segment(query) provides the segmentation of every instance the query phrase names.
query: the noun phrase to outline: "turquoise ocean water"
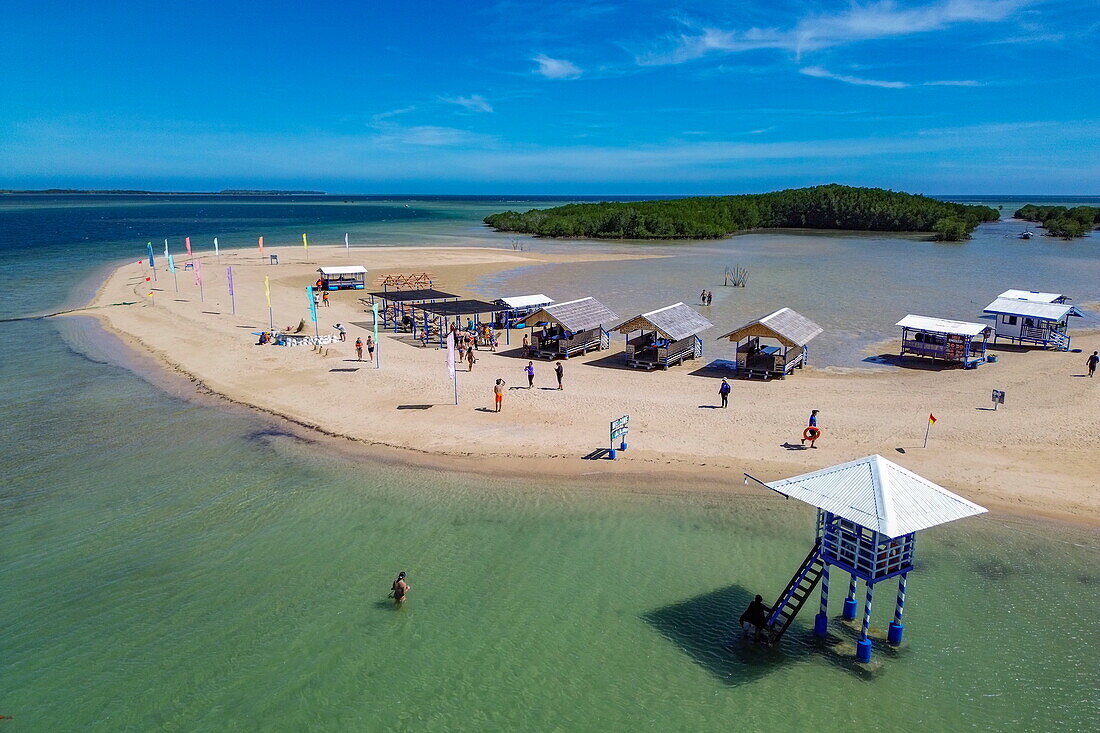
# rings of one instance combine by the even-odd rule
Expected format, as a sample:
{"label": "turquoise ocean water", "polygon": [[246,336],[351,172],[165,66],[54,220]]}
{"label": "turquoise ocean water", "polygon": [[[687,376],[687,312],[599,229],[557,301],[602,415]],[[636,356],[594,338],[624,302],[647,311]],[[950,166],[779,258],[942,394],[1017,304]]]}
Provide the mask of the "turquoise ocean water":
{"label": "turquoise ocean water", "polygon": [[[115,344],[80,319],[0,322],[0,583],[0,715],[7,730],[617,730],[814,729],[1093,731],[1100,706],[1100,651],[1095,614],[1100,595],[1095,532],[988,515],[922,534],[907,610],[908,648],[896,656],[878,648],[879,672],[869,678],[851,667],[852,631],[834,622],[834,644],[819,647],[806,640],[807,611],[777,651],[724,647],[734,619],[754,592],[775,596],[812,542],[812,510],[776,497],[743,498],[638,496],[466,476],[341,458],[250,413],[182,399],[135,375]],[[350,230],[356,243],[509,242],[476,225],[498,200],[153,200],[0,198],[0,317],[60,307],[80,297],[103,264],[140,255],[148,239],[218,236],[221,243],[294,240],[304,227],[317,242]],[[1096,242],[1010,241],[1017,278],[1043,273],[1087,300]],[[978,282],[976,249],[994,249],[993,234],[950,251],[912,240],[881,238],[888,248],[919,247]],[[815,269],[826,279],[851,275],[856,237],[798,239],[824,256]],[[395,571],[410,571],[411,600],[398,610],[384,597]],[[893,603],[888,584],[876,596],[875,628],[885,629]],[[803,261],[765,236],[765,257]],[[740,239],[689,248],[749,247]],[[880,303],[892,303],[888,285],[873,289]],[[705,273],[709,264],[670,264]],[[568,248],[568,243],[534,243],[530,247]],[[705,260],[694,248],[677,257]]]}

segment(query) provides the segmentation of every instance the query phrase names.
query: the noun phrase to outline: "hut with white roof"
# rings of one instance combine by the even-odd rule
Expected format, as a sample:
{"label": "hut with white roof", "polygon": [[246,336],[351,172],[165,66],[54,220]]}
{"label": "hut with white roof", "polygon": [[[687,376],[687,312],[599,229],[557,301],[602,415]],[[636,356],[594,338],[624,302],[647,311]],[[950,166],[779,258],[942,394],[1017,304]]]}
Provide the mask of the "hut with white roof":
{"label": "hut with white roof", "polygon": [[364,266],[354,265],[356,266],[327,266],[318,268],[320,282],[319,289],[331,291],[350,289],[361,290],[365,289],[365,276],[368,271]]}
{"label": "hut with white roof", "polygon": [[992,335],[993,328],[986,324],[951,320],[910,314],[895,324],[902,328],[901,356],[908,354],[959,363],[965,368],[973,368],[986,362],[987,339]]}
{"label": "hut with white roof", "polygon": [[501,310],[497,312],[497,321],[495,325],[499,328],[508,329],[515,327],[524,327],[523,322],[527,315],[545,306],[554,303],[553,299],[543,294],[524,295],[505,297],[497,299],[493,302],[501,306]]}
{"label": "hut with white roof", "polygon": [[1061,294],[1016,290],[1007,290],[999,296],[984,309],[985,313],[995,316],[996,321],[994,343],[1002,339],[1012,343],[1031,344],[1062,351],[1069,351],[1071,338],[1068,334],[1068,321],[1070,317],[1084,315],[1074,306],[1069,304],[1070,297]]}
{"label": "hut with white roof", "polygon": [[894,615],[888,631],[888,644],[900,645],[903,634],[903,616],[907,577],[914,567],[915,532],[986,512],[984,508],[878,455],[874,455],[787,479],[764,483],[745,473],[746,483],[751,479],[788,498],[794,498],[817,508],[816,543],[769,612],[762,639],[769,643],[778,642],[816,586],[821,584],[819,612],[815,618],[814,633],[822,638],[828,634],[828,606],[830,567],[849,574],[848,590],[841,617],[850,621],[856,618],[858,580],[862,579],[866,587],[864,611],[857,651],[859,662],[868,663],[871,658],[872,645],[869,635],[873,587],[884,580],[898,577],[898,592]]}
{"label": "hut with white roof", "polygon": [[735,330],[721,336],[717,340],[727,339],[737,344],[735,351],[737,375],[746,378],[761,378],[767,381],[773,377],[783,378],[807,363],[809,352],[809,342],[823,331],[819,325],[790,308],[782,308],[761,318],[749,322]]}
{"label": "hut with white roof", "polygon": [[[664,369],[687,360],[702,356],[703,344],[698,334],[714,325],[682,301],[674,304],[633,317],[610,329],[628,336],[624,354],[627,365],[635,368],[652,369],[659,367]],[[641,333],[630,339],[630,334],[636,331]]]}
{"label": "hut with white roof", "polygon": [[591,350],[601,350],[610,346],[610,336],[602,325],[617,320],[618,316],[593,296],[569,301],[556,303],[540,308],[526,317],[523,323],[534,330],[528,354],[534,357],[552,359],[582,355]]}

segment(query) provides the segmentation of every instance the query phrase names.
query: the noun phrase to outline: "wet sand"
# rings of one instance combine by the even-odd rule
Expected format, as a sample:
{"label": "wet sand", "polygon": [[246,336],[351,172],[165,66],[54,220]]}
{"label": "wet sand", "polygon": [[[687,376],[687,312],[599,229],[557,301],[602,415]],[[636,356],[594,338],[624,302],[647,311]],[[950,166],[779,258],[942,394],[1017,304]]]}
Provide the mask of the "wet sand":
{"label": "wet sand", "polygon": [[[455,405],[442,349],[421,347],[406,336],[382,335],[380,369],[355,361],[354,338],[369,334],[371,316],[353,291],[330,294],[331,307],[318,309],[322,335],[338,321],[349,327],[348,341],[318,353],[309,347],[259,347],[253,333],[269,325],[262,278],[270,277],[275,326],[296,325],[309,311],[304,288],[315,280],[319,264],[363,264],[369,269],[368,286],[386,273],[428,271],[436,275],[436,287],[468,297],[477,278],[515,267],[624,258],[603,253],[552,255],[483,248],[388,247],[346,251],[338,247],[310,247],[307,263],[301,248],[269,248],[284,264],[263,266],[254,251],[223,252],[220,263],[204,255],[204,303],[191,272],[178,271],[178,295],[169,273],[160,272],[149,299],[146,271],[131,263],[114,270],[96,294],[91,312],[109,330],[160,365],[188,379],[194,390],[268,413],[322,439],[333,449],[445,469],[537,478],[550,476],[617,490],[663,493],[687,491],[760,492],[741,483],[744,471],[767,481],[877,452],[990,508],[1098,526],[1100,436],[1093,426],[1100,380],[1085,378],[1085,355],[1100,346],[1100,334],[1073,331],[1075,354],[998,347],[999,362],[975,370],[918,368],[804,369],[787,380],[764,383],[734,380],[729,409],[717,408],[719,379],[711,373],[696,373],[707,359],[667,371],[641,372],[620,367],[621,336],[611,350],[565,361],[565,391],[555,390],[552,363],[536,361],[536,388],[527,390],[516,330],[511,348],[501,345],[501,354],[480,350],[473,372],[459,371],[459,405]],[[616,461],[582,458],[608,446],[608,421],[626,413],[631,416],[630,448]],[[820,409],[824,434],[815,450],[803,449],[798,439],[810,409]],[[502,414],[492,413],[492,384],[498,376],[509,382]],[[231,316],[224,271],[231,264],[234,270],[238,314]],[[994,412],[988,398],[993,388],[1007,391],[1007,406]],[[928,449],[921,448],[929,411],[937,416]],[[549,293],[562,299],[588,293]],[[135,301],[135,305],[101,308],[108,304]],[[614,294],[604,300],[614,310]]]}

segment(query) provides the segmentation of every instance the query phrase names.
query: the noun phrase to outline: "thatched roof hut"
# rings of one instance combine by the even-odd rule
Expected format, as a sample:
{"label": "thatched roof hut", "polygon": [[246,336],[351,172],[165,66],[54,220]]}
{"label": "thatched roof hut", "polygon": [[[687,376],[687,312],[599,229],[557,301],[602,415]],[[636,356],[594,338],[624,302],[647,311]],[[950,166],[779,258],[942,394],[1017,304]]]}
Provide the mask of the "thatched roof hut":
{"label": "thatched roof hut", "polygon": [[751,337],[759,337],[775,339],[787,347],[804,346],[823,331],[820,326],[792,309],[785,307],[763,317],[750,322],[718,338],[736,342]]}
{"label": "thatched roof hut", "polygon": [[[820,326],[790,308],[783,308],[768,315],[750,322],[720,337],[736,343],[736,363],[739,377],[770,379],[774,377],[782,378],[792,373],[794,369],[803,367],[808,358],[808,343],[823,331]],[[761,339],[779,342],[779,347],[761,343]]]}
{"label": "thatched roof hut", "polygon": [[665,338],[676,341],[693,336],[713,326],[713,324],[693,309],[681,302],[636,316],[615,326],[610,329],[624,334],[639,330],[646,331],[655,331]]}
{"label": "thatched roof hut", "polygon": [[578,332],[601,327],[604,324],[617,320],[617,315],[594,297],[587,297],[579,299],[547,305],[526,317],[525,322],[529,327],[545,322],[559,325],[567,331]]}

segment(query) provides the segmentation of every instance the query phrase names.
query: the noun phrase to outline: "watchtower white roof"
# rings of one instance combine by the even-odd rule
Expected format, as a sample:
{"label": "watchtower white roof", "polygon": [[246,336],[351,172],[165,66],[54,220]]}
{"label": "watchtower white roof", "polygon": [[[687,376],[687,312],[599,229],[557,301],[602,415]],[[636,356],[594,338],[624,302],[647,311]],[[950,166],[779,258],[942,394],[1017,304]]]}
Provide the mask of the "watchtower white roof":
{"label": "watchtower white roof", "polygon": [[959,321],[909,314],[895,325],[902,327],[935,333],[970,336],[976,336],[990,330],[990,325]]}
{"label": "watchtower white roof", "polygon": [[878,455],[867,457],[814,472],[765,484],[770,488],[782,494],[810,504],[891,538],[986,512],[985,508],[971,502],[932,482]]}
{"label": "watchtower white roof", "polygon": [[533,294],[500,298],[497,302],[510,308],[521,308],[548,305],[555,301],[543,294]]}
{"label": "watchtower white roof", "polygon": [[363,274],[368,272],[366,268],[362,266],[328,266],[318,268],[318,272],[326,276],[331,275]]}
{"label": "watchtower white roof", "polygon": [[1022,300],[1043,303],[1054,303],[1069,300],[1068,296],[1061,294],[1013,289],[1003,291],[998,297],[1016,300]]}

